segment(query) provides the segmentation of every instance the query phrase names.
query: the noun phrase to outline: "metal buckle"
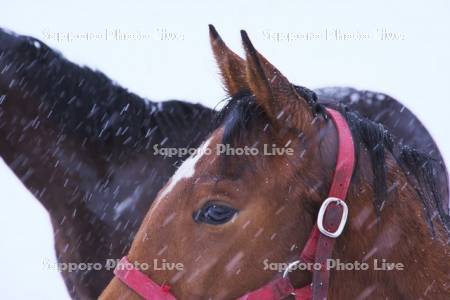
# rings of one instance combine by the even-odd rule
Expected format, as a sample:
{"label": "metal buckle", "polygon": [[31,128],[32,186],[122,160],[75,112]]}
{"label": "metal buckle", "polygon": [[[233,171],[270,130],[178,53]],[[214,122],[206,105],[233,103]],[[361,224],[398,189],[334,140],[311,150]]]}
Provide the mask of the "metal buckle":
{"label": "metal buckle", "polygon": [[[348,213],[348,207],[346,203],[342,200],[338,198],[332,197],[328,197],[322,204],[318,213],[317,226],[320,232],[326,236],[333,238],[336,238],[340,236],[344,228],[347,221]],[[323,225],[323,220],[325,212],[328,206],[328,205],[333,202],[334,202],[338,205],[342,206],[343,210],[339,226],[335,232],[330,232],[325,229]]]}

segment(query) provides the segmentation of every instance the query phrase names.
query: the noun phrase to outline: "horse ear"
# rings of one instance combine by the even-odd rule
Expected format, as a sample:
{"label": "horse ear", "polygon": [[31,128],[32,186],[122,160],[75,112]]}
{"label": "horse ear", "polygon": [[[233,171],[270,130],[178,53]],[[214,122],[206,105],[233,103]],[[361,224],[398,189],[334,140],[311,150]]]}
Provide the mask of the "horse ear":
{"label": "horse ear", "polygon": [[220,70],[226,92],[229,96],[233,96],[250,91],[246,80],[245,61],[227,47],[213,25],[209,25],[209,30],[211,46],[216,60]]}
{"label": "horse ear", "polygon": [[278,70],[254,48],[246,32],[242,29],[241,35],[246,54],[246,71],[247,81],[251,91],[256,97],[256,101],[264,110],[274,124],[280,126],[286,126],[304,130],[312,121],[314,117],[310,106],[305,99],[298,94],[295,88],[282,73]]}

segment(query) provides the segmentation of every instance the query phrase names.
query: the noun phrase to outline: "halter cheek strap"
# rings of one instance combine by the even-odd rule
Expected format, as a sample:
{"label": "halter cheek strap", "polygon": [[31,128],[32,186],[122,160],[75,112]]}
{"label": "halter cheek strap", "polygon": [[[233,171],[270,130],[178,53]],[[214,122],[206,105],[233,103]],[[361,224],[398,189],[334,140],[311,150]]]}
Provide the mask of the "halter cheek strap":
{"label": "halter cheek strap", "polygon": [[337,111],[327,108],[327,112],[333,121],[338,135],[338,150],[335,169],[329,193],[329,198],[324,201],[320,209],[318,219],[303,250],[300,255],[300,260],[307,263],[312,262],[319,263],[321,268],[313,272],[312,292],[314,300],[322,300],[327,298],[330,274],[330,270],[327,267],[327,260],[331,258],[334,245],[336,238],[339,237],[347,220],[348,210],[345,200],[349,189],[355,165],[356,160],[354,143],[350,128],[342,115]]}
{"label": "halter cheek strap", "polygon": [[[327,108],[327,113],[331,118],[335,125],[338,137],[338,148],[335,171],[334,172],[328,198],[322,203],[317,220],[317,224],[314,227],[305,246],[300,254],[300,258],[298,262],[320,264],[321,268],[313,271],[313,283],[300,289],[293,289],[290,281],[285,278],[276,279],[263,287],[244,296],[238,299],[266,299],[271,300],[284,298],[291,294],[295,295],[295,300],[320,300],[327,299],[329,283],[330,273],[327,267],[327,260],[331,258],[335,239],[341,234],[346,222],[348,214],[348,209],[345,200],[348,192],[352,177],[356,160],[355,155],[355,148],[351,131],[344,117],[337,111]],[[271,293],[277,296],[266,298],[259,297],[261,296],[270,295],[272,289],[280,294]],[[281,285],[279,281],[284,282]],[[289,285],[285,282],[289,281]]]}
{"label": "halter cheek strap", "polygon": [[[353,138],[349,127],[343,116],[337,111],[327,108],[327,112],[334,123],[338,137],[338,149],[336,163],[328,198],[323,202],[318,215],[317,221],[304,248],[300,254],[300,262],[321,264],[321,269],[314,268],[312,284],[299,289],[294,288],[288,277],[277,276],[274,280],[260,288],[242,296],[236,300],[278,300],[283,299],[290,295],[294,295],[296,300],[322,300],[327,299],[330,273],[327,267],[327,260],[331,258],[335,239],[341,234],[347,220],[348,210],[345,200],[348,192],[355,165],[355,152]],[[173,300],[177,299],[169,292],[169,286],[160,286],[143,273],[138,270],[124,256],[114,271],[115,276],[144,299],[151,300]]]}

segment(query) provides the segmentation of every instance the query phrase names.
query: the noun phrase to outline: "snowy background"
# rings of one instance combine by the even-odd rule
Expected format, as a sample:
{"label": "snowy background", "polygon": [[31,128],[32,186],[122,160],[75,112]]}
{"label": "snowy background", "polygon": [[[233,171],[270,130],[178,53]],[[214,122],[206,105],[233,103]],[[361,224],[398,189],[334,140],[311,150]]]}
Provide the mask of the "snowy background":
{"label": "snowy background", "polygon": [[[224,39],[235,51],[242,54],[239,30],[246,29],[257,48],[294,83],[313,88],[327,86],[348,86],[385,92],[402,101],[421,119],[435,138],[448,162],[450,158],[450,141],[448,137],[448,125],[450,70],[450,1],[444,1],[319,1],[229,1],[215,2],[211,1],[156,3],[145,1],[80,1],[69,2],[41,0],[37,1],[5,1],[1,6],[0,26],[20,33],[34,36],[62,52],[68,59],[100,70],[130,90],[155,101],[177,99],[199,102],[212,107],[224,96],[209,45],[207,23],[213,23]],[[58,272],[44,268],[44,262],[55,261],[52,232],[47,213],[13,175],[0,158],[0,258],[0,291],[2,299],[67,299],[68,295]],[[127,39],[119,39],[114,35],[119,32],[129,34]],[[337,30],[342,35],[338,40],[334,34]],[[70,33],[71,39],[62,39],[66,33]],[[88,34],[91,39],[81,38],[81,34]],[[346,34],[348,38],[343,41],[342,34]]]}

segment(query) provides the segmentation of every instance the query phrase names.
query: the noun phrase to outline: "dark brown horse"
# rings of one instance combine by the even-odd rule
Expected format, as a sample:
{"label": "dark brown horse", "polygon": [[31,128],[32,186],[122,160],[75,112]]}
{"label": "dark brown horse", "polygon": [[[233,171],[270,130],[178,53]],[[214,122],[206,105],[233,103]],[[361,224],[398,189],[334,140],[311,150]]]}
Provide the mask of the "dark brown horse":
{"label": "dark brown horse", "polygon": [[[0,30],[0,155],[14,172],[49,212],[54,231],[57,260],[62,263],[75,263],[96,262],[104,264],[107,259],[121,256],[127,252],[136,231],[156,194],[186,157],[165,157],[153,154],[153,145],[158,144],[173,147],[186,147],[197,146],[208,132],[207,126],[214,113],[201,105],[170,101],[158,104],[141,98],[117,85],[101,73],[71,63],[40,41],[30,37],[20,36]],[[108,270],[82,270],[62,273],[71,297],[81,299],[95,299],[112,278]],[[3,204],[7,206],[6,199],[2,196]]]}
{"label": "dark brown horse", "polygon": [[[47,209],[51,218],[55,234],[55,245],[59,262],[103,262],[109,258],[119,258],[128,253],[132,240],[156,194],[186,156],[179,158],[153,155],[152,147],[157,144],[175,148],[198,146],[207,136],[215,113],[208,108],[179,101],[171,101],[158,104],[139,97],[122,88],[100,73],[71,63],[37,39],[21,36],[0,30],[0,155],[25,185]],[[333,108],[344,103],[349,109],[381,124],[401,142],[425,153],[442,165],[442,158],[433,140],[417,118],[397,101],[385,95],[346,88],[316,89],[317,101]],[[67,287],[73,298],[96,298],[114,275],[109,271],[92,271],[62,272]],[[227,86],[231,94],[247,87],[246,81],[241,72],[242,61],[231,60],[225,55],[218,55]],[[446,171],[437,171],[433,178],[440,181],[436,187],[442,189],[440,198],[447,199]]]}
{"label": "dark brown horse", "polygon": [[[338,143],[335,126],[325,114],[325,107],[317,102],[315,93],[293,85],[253,47],[245,32],[241,32],[247,60],[242,60],[225,46],[215,30],[211,28],[212,45],[228,92],[232,98],[219,117],[218,126],[200,147],[198,153],[184,163],[157,197],[142,224],[127,256],[131,263],[150,263],[150,267],[140,271],[160,285],[169,284],[173,295],[180,299],[235,299],[266,284],[277,275],[277,270],[264,268],[267,262],[288,263],[294,261],[303,247],[314,224],[322,201],[327,197],[335,166]],[[349,220],[344,232],[337,240],[332,258],[343,263],[370,263],[367,270],[332,270],[329,299],[374,299],[447,299],[450,294],[450,253],[449,238],[450,220],[448,214],[447,183],[442,185],[439,176],[447,177],[444,167],[429,156],[401,142],[402,136],[396,138],[380,124],[369,120],[342,106],[340,111],[351,128],[357,155],[357,162],[347,199],[349,210]],[[103,293],[101,299],[139,299],[138,295],[121,280],[114,278]],[[215,150],[222,144],[238,149],[247,146],[259,149],[256,155],[226,155]],[[289,274],[295,286],[303,286],[312,281],[309,271],[297,270]],[[264,145],[293,149],[294,154],[264,155]],[[156,261],[182,264],[182,269],[155,269]]]}

